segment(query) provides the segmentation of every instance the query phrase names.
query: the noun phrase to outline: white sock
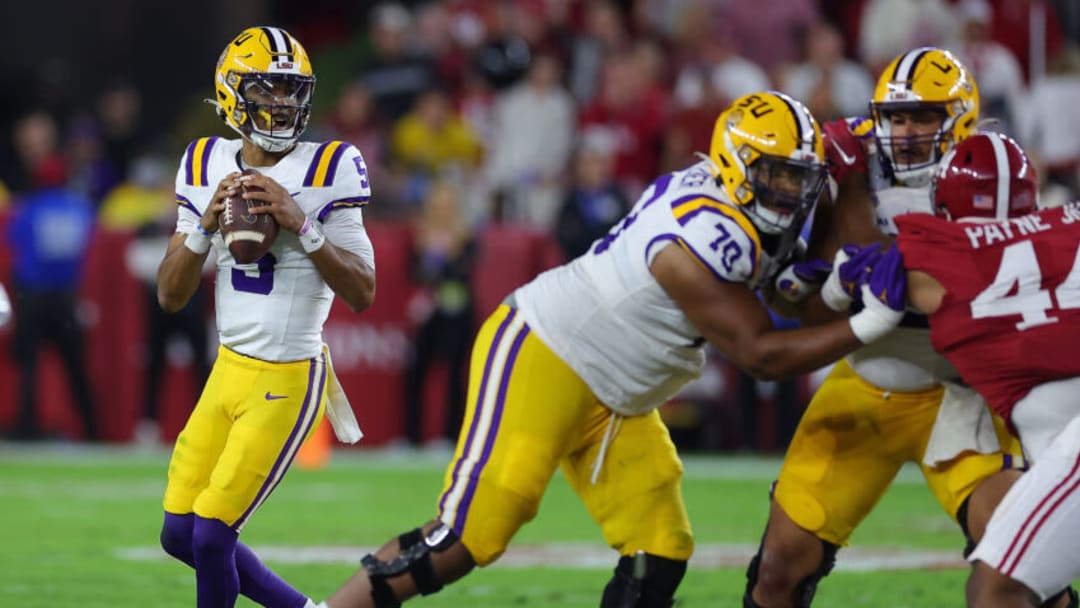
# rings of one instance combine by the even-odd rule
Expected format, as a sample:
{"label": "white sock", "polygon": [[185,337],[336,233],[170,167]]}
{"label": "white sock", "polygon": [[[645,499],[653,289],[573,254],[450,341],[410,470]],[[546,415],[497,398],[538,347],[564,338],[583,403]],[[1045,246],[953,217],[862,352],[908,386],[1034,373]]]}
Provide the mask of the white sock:
{"label": "white sock", "polygon": [[304,607],[305,608],[328,608],[325,602],[321,602],[316,605],[312,599],[308,598]]}

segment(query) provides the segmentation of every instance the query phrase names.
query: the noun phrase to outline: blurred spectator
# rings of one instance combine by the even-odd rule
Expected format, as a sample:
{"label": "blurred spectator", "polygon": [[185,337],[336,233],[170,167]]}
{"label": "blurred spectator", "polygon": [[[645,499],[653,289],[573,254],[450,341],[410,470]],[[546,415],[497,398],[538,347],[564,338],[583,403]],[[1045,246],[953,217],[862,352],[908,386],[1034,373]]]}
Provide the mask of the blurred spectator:
{"label": "blurred spectator", "polygon": [[136,159],[132,164],[128,179],[111,190],[103,201],[98,214],[99,223],[101,227],[112,230],[136,230],[165,216],[174,216],[175,209],[174,184],[173,174],[167,168],[162,159],[147,155]]}
{"label": "blurred spectator", "polygon": [[[684,8],[676,22],[675,36],[683,49],[682,66],[675,80],[673,96],[675,105],[682,108],[697,108],[709,97],[709,102],[718,101],[723,109],[733,100],[746,94],[771,88],[769,77],[762,68],[739,54],[735,45],[731,29],[727,24],[714,24],[703,3],[690,3]],[[711,127],[705,137],[711,137]],[[716,94],[718,99],[711,98]]]}
{"label": "blurred spectator", "polygon": [[582,133],[573,163],[574,173],[573,183],[559,212],[555,227],[555,236],[565,258],[569,260],[586,252],[595,240],[604,236],[630,209],[630,202],[614,180],[615,139],[613,135],[604,127],[591,127]]}
{"label": "blurred spectator", "polygon": [[131,82],[121,82],[108,87],[98,100],[97,107],[97,118],[100,126],[105,158],[117,173],[117,181],[123,181],[127,177],[126,173],[138,152],[139,141],[142,136],[141,123],[142,97],[137,88]]}
{"label": "blurred spectator", "polygon": [[740,55],[760,66],[774,81],[778,71],[786,65],[797,62],[802,57],[803,41],[811,26],[820,19],[816,0],[754,0],[750,1],[728,1],[714,14],[713,26],[720,22],[730,31]]}
{"label": "blurred spectator", "polygon": [[105,154],[104,142],[98,125],[92,117],[82,117],[72,123],[67,139],[66,148],[69,166],[69,187],[89,199],[96,208],[101,204],[106,194],[119,183],[120,172],[112,164]]}
{"label": "blurred spectator", "polygon": [[1063,195],[1071,201],[1080,196],[1080,110],[1080,52],[1074,51],[1062,54],[1050,64],[1047,76],[1032,85],[1029,96],[1023,101],[1024,111],[1017,115],[1017,132],[1020,140],[1038,166],[1037,173],[1049,188],[1056,184],[1064,187],[1067,191],[1058,195],[1059,200]]}
{"label": "blurred spectator", "polygon": [[493,39],[486,43],[476,50],[474,60],[476,69],[494,89],[499,90],[507,88],[517,83],[526,73],[531,57],[531,51],[526,41],[515,34],[508,34]]}
{"label": "blurred spectator", "polygon": [[[1043,76],[1049,62],[1063,52],[1066,46],[1061,21],[1052,3],[1042,0],[991,0],[992,15],[990,37],[1009,49],[1017,59],[1028,83],[1032,84]],[[1032,43],[1032,35],[1044,42],[1040,45]],[[1075,0],[1071,0],[1075,6]]]}
{"label": "blurred spectator", "polygon": [[478,139],[469,127],[453,109],[446,94],[438,89],[430,89],[417,99],[414,110],[407,114],[394,126],[391,138],[393,163],[409,174],[411,183],[409,202],[417,202],[423,198],[423,192],[430,179],[448,174],[461,174],[476,167],[480,161],[481,153]]}
{"label": "blurred spectator", "polygon": [[366,85],[360,79],[347,84],[343,87],[331,112],[318,122],[312,140],[340,140],[353,144],[363,155],[371,181],[379,185],[378,194],[379,204],[365,208],[365,214],[371,217],[394,217],[402,210],[405,187],[404,176],[391,170],[388,144],[389,130],[386,123],[376,113],[372,96]]}
{"label": "blurred spectator", "polygon": [[18,118],[13,127],[13,144],[17,163],[11,169],[7,185],[16,196],[33,188],[33,173],[35,168],[47,164],[65,164],[58,149],[59,131],[55,118],[44,110],[34,110]]}
{"label": "blurred spectator", "polygon": [[956,22],[951,10],[945,0],[867,0],[862,16],[859,29],[859,58],[872,73],[878,74],[896,56],[913,48],[924,46],[939,46],[947,48],[956,48],[957,33]]}
{"label": "blurred spectator", "polygon": [[584,104],[591,102],[597,93],[606,58],[611,54],[624,50],[629,44],[629,38],[623,17],[616,5],[610,0],[591,0],[587,3],[584,29],[576,38],[572,47],[569,71],[569,88],[579,103]]}
{"label": "blurred spectator", "polygon": [[446,418],[439,444],[448,444],[457,436],[465,409],[466,389],[465,383],[470,343],[472,335],[473,299],[470,286],[475,260],[475,243],[460,208],[459,195],[454,185],[444,181],[436,181],[430,188],[414,228],[414,277],[423,289],[412,309],[418,327],[405,377],[405,424],[407,439],[414,447],[422,442],[424,387],[433,363],[440,358],[447,363]]}
{"label": "blurred spectator", "polygon": [[[159,405],[163,375],[169,354],[176,353],[191,363],[195,376],[189,403],[193,406],[208,376],[210,366],[208,346],[206,290],[200,287],[181,311],[171,314],[164,312],[157,299],[156,275],[170,238],[175,231],[176,211],[173,174],[162,159],[152,156],[143,156],[133,161],[128,180],[112,190],[103,203],[99,216],[100,225],[107,229],[135,231],[135,238],[131,241],[125,254],[125,261],[128,272],[142,283],[146,326],[146,372],[144,377],[142,415],[135,432],[136,442],[143,444],[156,444],[159,440]],[[207,260],[206,271],[213,269],[212,255]]]}
{"label": "blurred spectator", "polygon": [[1008,48],[991,39],[989,34],[992,23],[992,8],[986,0],[962,0],[954,9],[961,28],[961,45],[958,50],[958,56],[972,72],[978,85],[980,100],[980,120],[995,119],[1001,123],[988,125],[992,129],[1014,135],[1015,115],[1022,97],[1025,93],[1024,77],[1018,61]]}
{"label": "blurred spectator", "polygon": [[60,157],[50,156],[39,161],[32,172],[34,189],[23,197],[7,229],[7,236],[13,255],[16,322],[14,352],[19,369],[18,414],[13,439],[32,440],[41,437],[37,422],[37,362],[41,347],[51,342],[56,347],[67,374],[72,397],[83,425],[83,437],[88,440],[97,440],[93,399],[84,361],[84,336],[76,311],[83,265],[94,227],[94,208],[88,199],[68,189],[66,167]]}
{"label": "blurred spectator", "polygon": [[605,62],[602,88],[599,96],[581,111],[580,121],[582,130],[591,126],[604,126],[611,130],[617,141],[616,178],[627,193],[637,193],[651,180],[659,165],[659,154],[666,120],[664,100],[645,87],[650,83],[645,81],[631,54],[621,53],[610,57]]}
{"label": "blurred spectator", "polygon": [[797,99],[804,101],[815,117],[822,122],[842,117],[867,114],[875,83],[869,72],[861,65],[843,57],[843,41],[838,30],[831,24],[820,21],[811,26],[805,39],[805,61],[784,71],[780,81],[780,89]]}
{"label": "blurred spectator", "polygon": [[561,176],[569,158],[576,120],[573,98],[560,84],[561,69],[554,57],[549,55],[537,55],[531,66],[526,80],[500,95],[494,109],[494,138],[486,169],[492,186],[512,193],[515,219],[538,229],[551,230],[561,197]]}
{"label": "blurred spectator", "polygon": [[669,172],[685,168],[697,161],[696,153],[708,154],[711,141],[712,132],[719,114],[729,105],[730,100],[718,92],[711,79],[702,79],[700,89],[695,91],[692,105],[678,105],[673,113],[664,132],[660,171]]}
{"label": "blurred spectator", "polygon": [[360,70],[360,79],[367,87],[374,99],[377,111],[386,120],[394,122],[407,113],[420,93],[437,85],[435,66],[431,59],[408,48],[411,17],[407,9],[396,3],[385,3],[374,7],[372,14],[371,36],[373,54]]}

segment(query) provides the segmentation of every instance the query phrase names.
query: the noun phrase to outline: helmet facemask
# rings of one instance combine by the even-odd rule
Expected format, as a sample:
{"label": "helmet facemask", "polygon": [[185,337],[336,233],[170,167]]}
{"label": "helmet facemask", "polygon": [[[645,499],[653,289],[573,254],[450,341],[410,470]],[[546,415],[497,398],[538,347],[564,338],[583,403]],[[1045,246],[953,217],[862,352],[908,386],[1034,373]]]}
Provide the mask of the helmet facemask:
{"label": "helmet facemask", "polygon": [[[895,180],[909,187],[921,187],[929,184],[934,170],[945,153],[954,146],[953,127],[956,119],[939,104],[920,103],[916,104],[874,104],[873,108],[877,138],[880,149],[889,161]],[[908,135],[900,136],[894,135],[894,116],[899,113],[905,114],[904,120],[913,123]],[[933,129],[919,127],[930,123],[940,125]]]}
{"label": "helmet facemask", "polygon": [[826,182],[826,168],[819,163],[766,155],[762,155],[746,167],[747,179],[753,191],[753,200],[743,209],[758,229],[767,234],[781,234],[793,228],[798,230],[820,197]]}
{"label": "helmet facemask", "polygon": [[305,129],[309,120],[314,81],[313,76],[283,73],[261,73],[239,74],[233,72],[228,75],[229,84],[236,90],[237,103],[233,113],[233,119],[239,126],[238,131],[261,148],[269,152],[278,152],[286,150],[295,144]]}

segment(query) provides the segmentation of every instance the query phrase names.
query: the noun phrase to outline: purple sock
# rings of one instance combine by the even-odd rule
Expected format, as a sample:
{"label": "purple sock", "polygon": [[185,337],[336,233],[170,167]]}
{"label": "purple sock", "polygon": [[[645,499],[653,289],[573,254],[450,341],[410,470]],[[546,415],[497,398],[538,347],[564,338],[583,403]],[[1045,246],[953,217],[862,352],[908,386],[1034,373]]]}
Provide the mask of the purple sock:
{"label": "purple sock", "polygon": [[[249,547],[238,541],[235,547],[235,560],[240,582],[240,593],[267,608],[303,608],[308,598],[286,582],[264,565]],[[181,515],[166,512],[161,533],[161,545],[167,553],[194,568],[195,562],[192,545],[195,517],[192,513]]]}
{"label": "purple sock", "polygon": [[194,519],[194,515],[190,513],[181,515],[166,512],[160,536],[160,543],[166,553],[182,561],[193,568],[195,564],[192,543]]}
{"label": "purple sock", "polygon": [[206,519],[195,516],[193,528],[193,549],[197,586],[197,608],[233,608],[239,593],[239,577],[237,569],[235,552],[238,536],[227,524],[218,520]]}
{"label": "purple sock", "polygon": [[244,595],[259,604],[267,608],[304,608],[308,598],[294,588],[263,564],[251,549],[242,543],[237,543],[235,553],[235,560],[237,569],[239,573],[240,587]]}

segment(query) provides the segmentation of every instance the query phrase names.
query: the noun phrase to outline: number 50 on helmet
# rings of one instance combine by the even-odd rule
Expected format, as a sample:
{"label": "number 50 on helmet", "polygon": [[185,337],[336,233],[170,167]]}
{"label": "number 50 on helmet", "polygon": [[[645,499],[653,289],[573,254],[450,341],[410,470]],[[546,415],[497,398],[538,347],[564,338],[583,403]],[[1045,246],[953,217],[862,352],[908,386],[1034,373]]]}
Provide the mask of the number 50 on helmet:
{"label": "number 50 on helmet", "polygon": [[217,107],[219,115],[226,124],[267,152],[281,152],[294,145],[306,127],[309,119],[315,79],[307,53],[298,41],[283,29],[274,27],[252,27],[243,31],[228,44],[220,56],[215,73],[215,99],[209,101]]}
{"label": "number 50 on helmet", "polygon": [[709,157],[715,166],[716,176],[732,203],[739,207],[760,231],[767,234],[782,234],[791,229],[798,230],[820,196],[827,178],[821,132],[818,123],[803,104],[775,90],[745,95],[734,101],[718,118],[714,127]]}

